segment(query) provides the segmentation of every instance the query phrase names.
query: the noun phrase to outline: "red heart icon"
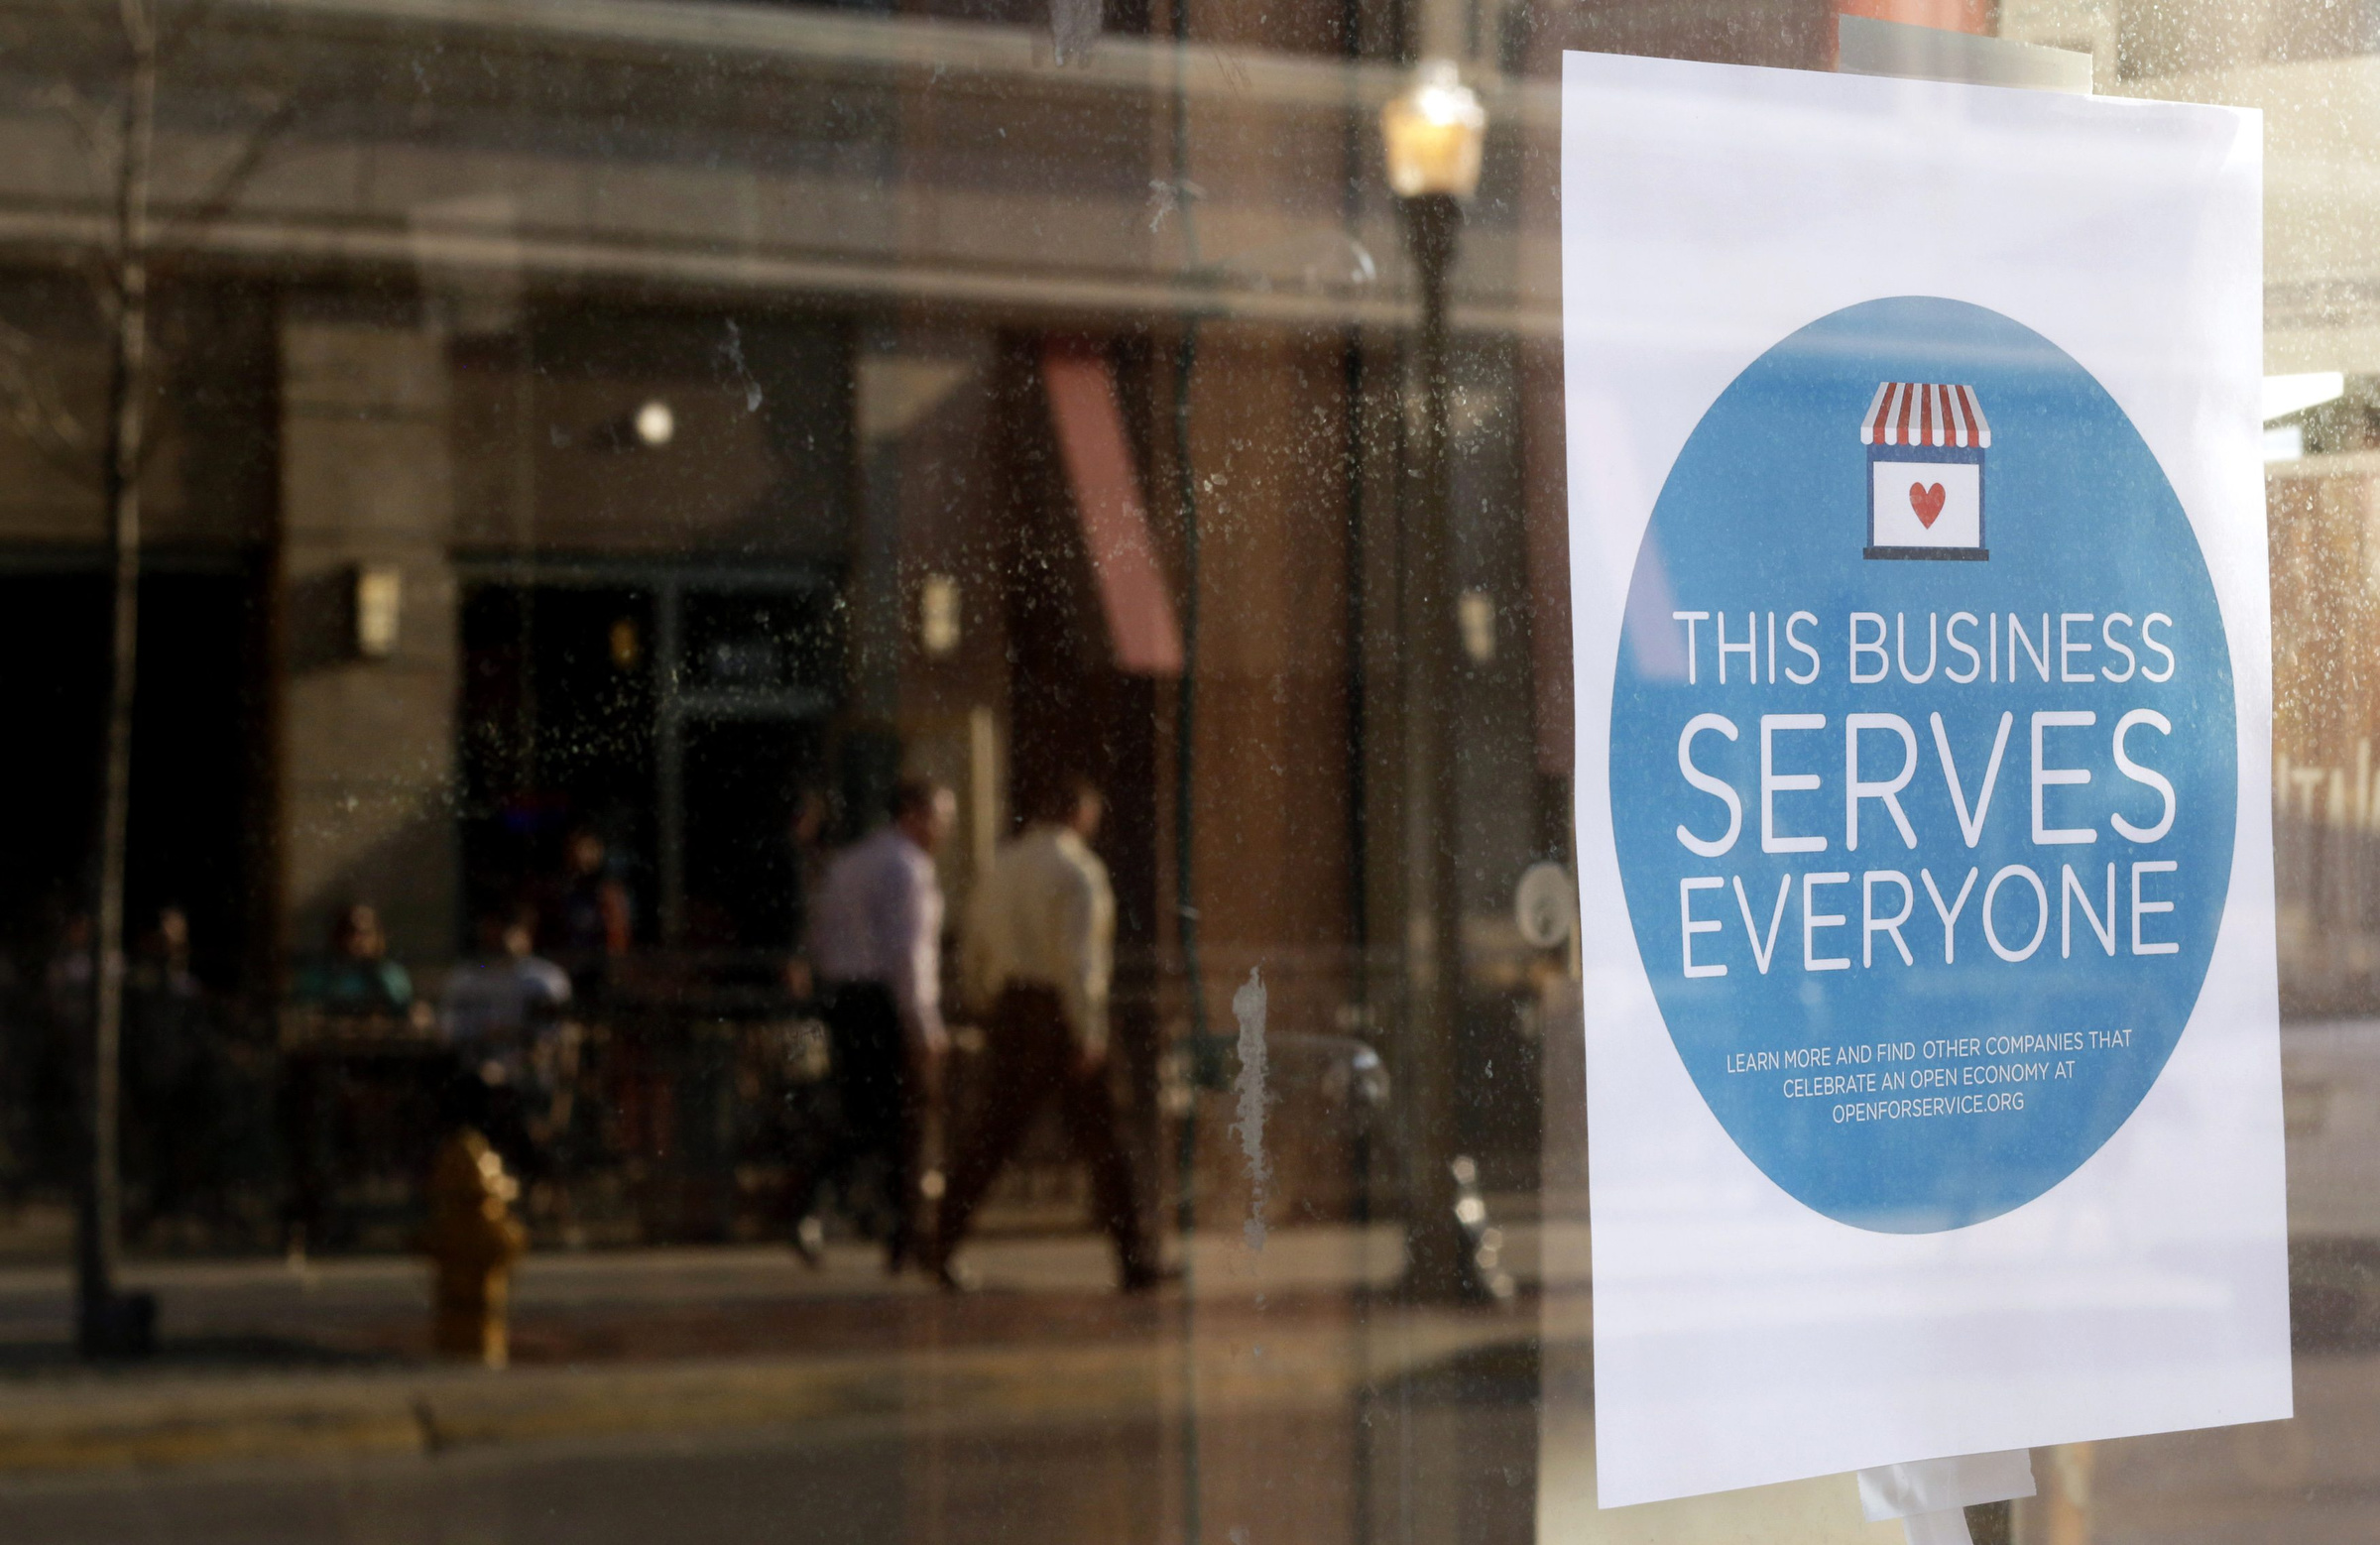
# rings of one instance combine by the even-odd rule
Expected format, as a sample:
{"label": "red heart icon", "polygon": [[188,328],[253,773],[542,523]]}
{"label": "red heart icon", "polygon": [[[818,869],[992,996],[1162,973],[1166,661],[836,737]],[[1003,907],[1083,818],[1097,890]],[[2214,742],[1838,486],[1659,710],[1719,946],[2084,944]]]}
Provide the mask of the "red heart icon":
{"label": "red heart icon", "polygon": [[1912,483],[1909,493],[1910,503],[1922,526],[1929,530],[1941,514],[1946,498],[1944,487],[1939,483],[1928,485]]}

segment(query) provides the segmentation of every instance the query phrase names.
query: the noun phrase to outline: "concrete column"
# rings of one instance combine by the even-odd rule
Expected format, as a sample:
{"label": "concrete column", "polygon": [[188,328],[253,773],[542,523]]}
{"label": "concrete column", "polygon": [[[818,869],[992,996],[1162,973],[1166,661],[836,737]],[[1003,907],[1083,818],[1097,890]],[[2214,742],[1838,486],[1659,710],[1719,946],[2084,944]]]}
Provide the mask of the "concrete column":
{"label": "concrete column", "polygon": [[[320,948],[330,918],[343,904],[364,899],[380,909],[396,958],[414,964],[450,959],[457,939],[457,847],[453,809],[458,672],[457,589],[449,554],[453,504],[444,339],[415,327],[289,310],[281,318],[281,525],[276,577],[279,628],[278,851],[283,945],[295,957]],[[385,657],[366,658],[356,641],[356,577],[363,568],[393,571],[401,580],[396,644]]]}

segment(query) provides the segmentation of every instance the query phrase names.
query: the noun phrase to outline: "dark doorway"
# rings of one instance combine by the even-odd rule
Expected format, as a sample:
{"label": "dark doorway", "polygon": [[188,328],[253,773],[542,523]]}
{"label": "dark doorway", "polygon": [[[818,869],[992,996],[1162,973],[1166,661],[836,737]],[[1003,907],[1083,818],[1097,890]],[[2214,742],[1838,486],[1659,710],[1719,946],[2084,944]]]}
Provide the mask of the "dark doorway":
{"label": "dark doorway", "polygon": [[[257,828],[251,761],[259,742],[255,704],[253,577],[233,571],[154,574],[142,582],[127,896],[131,943],[152,926],[161,907],[178,905],[190,919],[193,972],[212,987],[240,988],[250,931],[252,867],[248,845]],[[0,713],[16,752],[0,761],[0,807],[10,812],[13,831],[0,872],[0,913],[13,951],[46,951],[67,914],[87,910],[106,667],[107,586],[98,572],[10,573],[0,581]]]}
{"label": "dark doorway", "polygon": [[551,886],[562,873],[565,845],[572,833],[587,827],[603,836],[615,874],[630,889],[639,939],[651,939],[654,906],[655,699],[652,659],[654,596],[632,587],[485,584],[468,590],[463,610],[464,664],[462,718],[463,837],[466,919],[522,902]]}
{"label": "dark doorway", "polygon": [[811,572],[723,573],[666,569],[564,571],[553,580],[523,583],[492,576],[467,588],[463,614],[464,680],[462,718],[466,914],[475,916],[548,891],[562,872],[565,844],[583,828],[603,836],[612,871],[630,890],[638,944],[781,952],[791,940],[795,905],[790,821],[800,790],[821,783],[824,728],[840,697],[840,647],[829,581]]}
{"label": "dark doorway", "polygon": [[796,799],[803,787],[821,784],[821,732],[817,720],[695,721],[684,730],[686,943],[699,949],[783,950],[792,943],[795,900],[791,828]]}

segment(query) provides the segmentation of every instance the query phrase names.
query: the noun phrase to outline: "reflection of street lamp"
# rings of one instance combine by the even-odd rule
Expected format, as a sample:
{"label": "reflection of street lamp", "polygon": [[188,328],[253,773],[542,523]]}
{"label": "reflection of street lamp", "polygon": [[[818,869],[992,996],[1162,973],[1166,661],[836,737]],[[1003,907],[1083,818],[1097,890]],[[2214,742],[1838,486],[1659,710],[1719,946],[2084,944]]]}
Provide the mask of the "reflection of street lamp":
{"label": "reflection of street lamp", "polygon": [[1380,117],[1388,181],[1401,200],[1421,301],[1417,355],[1422,401],[1410,471],[1418,500],[1406,579],[1415,609],[1409,624],[1408,722],[1421,754],[1407,762],[1419,784],[1412,792],[1426,816],[1426,935],[1409,956],[1408,1073],[1413,1212],[1407,1224],[1410,1287],[1427,1298],[1479,1300],[1508,1295],[1510,1279],[1497,1270],[1469,1161],[1454,1156],[1453,1082],[1463,999],[1463,911],[1458,855],[1460,836],[1456,771],[1459,597],[1451,526],[1446,297],[1466,198],[1478,187],[1487,123],[1486,110],[1447,60],[1421,64],[1409,89],[1386,105]]}
{"label": "reflection of street lamp", "polygon": [[1461,82],[1454,63],[1435,59],[1419,66],[1414,85],[1384,106],[1381,117],[1388,179],[1394,192],[1407,199],[1437,195],[1463,199],[1477,190],[1488,116],[1475,93]]}

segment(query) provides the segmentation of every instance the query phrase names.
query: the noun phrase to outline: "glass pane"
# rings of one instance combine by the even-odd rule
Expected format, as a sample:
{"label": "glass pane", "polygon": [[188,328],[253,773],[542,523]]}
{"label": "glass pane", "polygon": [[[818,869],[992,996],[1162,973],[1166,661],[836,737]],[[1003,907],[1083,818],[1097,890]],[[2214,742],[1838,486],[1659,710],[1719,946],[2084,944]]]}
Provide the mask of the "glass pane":
{"label": "glass pane", "polygon": [[[1571,925],[1572,676],[1560,312],[1558,77],[1565,49],[1832,70],[1841,12],[2087,53],[2100,93],[2257,104],[2268,113],[2267,303],[2279,882],[2299,1402],[2295,1422],[2040,1452],[2044,1495],[1995,1521],[2028,1540],[2364,1538],[2380,1168],[2369,708],[2374,383],[2364,182],[2369,7],[2238,0],[1015,0],[924,3],[25,0],[0,28],[0,713],[14,732],[0,889],[0,1535],[30,1540],[646,1539],[1297,1541],[1876,1539],[1845,1477],[1626,1512],[1595,1511],[1582,1010]],[[1391,165],[1380,110],[1417,86],[1476,92],[1484,135]]]}

